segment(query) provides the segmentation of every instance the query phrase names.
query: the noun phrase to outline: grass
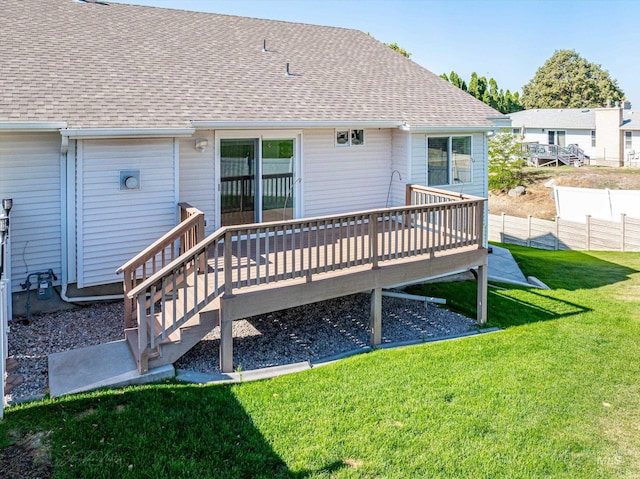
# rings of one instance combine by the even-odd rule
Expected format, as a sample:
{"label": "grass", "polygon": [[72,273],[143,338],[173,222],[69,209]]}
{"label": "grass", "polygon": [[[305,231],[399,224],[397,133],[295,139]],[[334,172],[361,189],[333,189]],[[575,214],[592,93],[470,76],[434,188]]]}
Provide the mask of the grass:
{"label": "grass", "polygon": [[[640,340],[640,254],[626,253],[549,252],[509,246],[526,274],[533,274],[551,286],[552,290],[489,290],[489,324],[506,328],[499,333],[396,350],[380,350],[302,373],[266,381],[228,386],[202,386],[168,383],[45,400],[9,408],[0,427],[0,449],[18,436],[46,432],[56,478],[87,477],[361,478],[456,477],[481,478],[640,478]],[[421,293],[446,297],[452,308],[474,315],[475,283],[425,285]]]}

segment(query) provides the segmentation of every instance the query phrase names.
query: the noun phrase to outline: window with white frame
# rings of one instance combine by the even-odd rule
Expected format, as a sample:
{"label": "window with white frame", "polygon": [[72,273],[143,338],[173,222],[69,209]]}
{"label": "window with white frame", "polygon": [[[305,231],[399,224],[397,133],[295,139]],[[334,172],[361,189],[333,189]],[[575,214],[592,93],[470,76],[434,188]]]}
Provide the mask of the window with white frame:
{"label": "window with white frame", "polygon": [[625,149],[631,149],[632,147],[632,132],[630,131],[626,131],[625,134]]}
{"label": "window with white frame", "polygon": [[364,129],[336,129],[336,146],[359,146],[364,145]]}
{"label": "window with white frame", "polygon": [[430,137],[427,139],[428,147],[427,156],[428,186],[437,186],[453,184],[468,183],[472,182],[472,167],[471,136],[449,136],[445,137]]}
{"label": "window with white frame", "polygon": [[593,130],[591,132],[591,147],[596,147],[596,132],[597,131]]}

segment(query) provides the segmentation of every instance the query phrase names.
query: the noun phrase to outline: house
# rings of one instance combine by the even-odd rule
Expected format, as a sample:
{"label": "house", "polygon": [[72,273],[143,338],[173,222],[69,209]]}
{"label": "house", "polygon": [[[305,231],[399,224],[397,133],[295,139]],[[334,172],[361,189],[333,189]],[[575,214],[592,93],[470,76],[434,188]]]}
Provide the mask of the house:
{"label": "house", "polygon": [[[487,134],[509,123],[506,117],[362,32],[346,29],[167,9],[74,0],[50,0],[45,7],[40,0],[2,0],[0,11],[0,198],[13,198],[8,265],[14,293],[29,273],[52,270],[66,298],[69,284],[84,288],[124,281],[117,269],[180,222],[177,204],[186,203],[204,213],[205,235],[236,225],[315,217],[404,205],[407,184],[434,186],[454,194],[447,201],[467,195],[487,198]],[[483,229],[483,216],[473,219]]]}
{"label": "house", "polygon": [[509,114],[512,121],[512,132],[521,135],[525,142],[536,142],[542,145],[555,145],[561,147],[576,145],[587,155],[589,164],[615,166],[638,166],[640,159],[640,121],[632,121],[640,116],[640,112],[632,110],[629,102],[625,101],[620,105],[591,109],[531,109]]}

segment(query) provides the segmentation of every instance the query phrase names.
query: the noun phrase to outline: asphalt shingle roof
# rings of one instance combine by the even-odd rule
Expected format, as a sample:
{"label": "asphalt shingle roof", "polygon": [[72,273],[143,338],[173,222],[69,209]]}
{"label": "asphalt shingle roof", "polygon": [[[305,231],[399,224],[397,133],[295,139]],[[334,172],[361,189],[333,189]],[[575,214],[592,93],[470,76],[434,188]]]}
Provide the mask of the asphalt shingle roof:
{"label": "asphalt shingle roof", "polygon": [[640,130],[640,110],[623,110],[623,123],[620,130],[633,130],[635,131]]}
{"label": "asphalt shingle roof", "polygon": [[553,129],[557,128],[566,129],[581,129],[594,130],[596,126],[595,117],[595,110],[591,109],[531,109],[508,114],[512,121],[512,128],[519,128],[524,125],[527,128],[542,128]]}
{"label": "asphalt shingle roof", "polygon": [[[0,122],[39,121],[67,121],[69,128],[190,128],[190,121],[406,121],[413,126],[492,126],[487,116],[498,116],[498,112],[362,32],[354,30],[214,14],[117,4],[104,5],[73,0],[0,0]],[[286,63],[290,63],[291,78],[285,75]],[[268,54],[261,51],[266,39]]]}

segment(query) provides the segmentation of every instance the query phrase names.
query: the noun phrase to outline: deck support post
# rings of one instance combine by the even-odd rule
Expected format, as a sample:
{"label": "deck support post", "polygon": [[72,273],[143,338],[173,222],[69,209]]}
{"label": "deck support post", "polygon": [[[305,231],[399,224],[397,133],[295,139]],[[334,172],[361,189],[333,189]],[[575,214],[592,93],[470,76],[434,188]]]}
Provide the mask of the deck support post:
{"label": "deck support post", "polygon": [[221,301],[219,314],[220,320],[220,345],[219,349],[220,355],[220,368],[223,373],[229,373],[233,372],[233,331],[232,329],[233,321],[225,317],[224,310],[225,309],[223,305],[224,301]]}
{"label": "deck support post", "polygon": [[370,333],[370,342],[371,348],[381,344],[382,316],[382,288],[376,288],[372,290],[371,297]]}
{"label": "deck support post", "polygon": [[482,325],[486,323],[487,319],[487,292],[488,288],[487,265],[483,264],[478,266],[477,273],[477,322]]}

